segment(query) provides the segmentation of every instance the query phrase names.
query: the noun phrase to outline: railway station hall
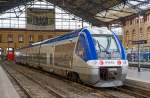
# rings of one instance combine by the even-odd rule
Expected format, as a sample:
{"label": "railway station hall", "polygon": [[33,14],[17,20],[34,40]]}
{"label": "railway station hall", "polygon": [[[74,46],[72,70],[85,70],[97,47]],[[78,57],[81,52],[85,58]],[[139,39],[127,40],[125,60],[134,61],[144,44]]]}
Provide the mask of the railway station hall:
{"label": "railway station hall", "polygon": [[0,98],[150,98],[150,0],[0,0]]}

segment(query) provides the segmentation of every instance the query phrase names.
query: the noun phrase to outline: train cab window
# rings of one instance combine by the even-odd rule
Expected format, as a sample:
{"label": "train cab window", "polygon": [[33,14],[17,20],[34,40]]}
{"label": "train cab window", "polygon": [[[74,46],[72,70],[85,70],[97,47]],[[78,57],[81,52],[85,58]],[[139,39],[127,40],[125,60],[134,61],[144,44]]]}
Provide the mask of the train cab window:
{"label": "train cab window", "polygon": [[118,47],[116,42],[113,36],[109,35],[111,36],[105,35],[101,36],[97,35],[93,35],[93,40],[96,50],[98,58],[109,59],[116,59],[116,58],[120,59],[120,54],[119,47]]}
{"label": "train cab window", "polygon": [[77,51],[75,51],[77,55],[81,57],[82,59],[86,61],[87,59],[87,44],[85,38],[85,36],[84,35],[80,35],[80,36],[77,43],[76,50]]}

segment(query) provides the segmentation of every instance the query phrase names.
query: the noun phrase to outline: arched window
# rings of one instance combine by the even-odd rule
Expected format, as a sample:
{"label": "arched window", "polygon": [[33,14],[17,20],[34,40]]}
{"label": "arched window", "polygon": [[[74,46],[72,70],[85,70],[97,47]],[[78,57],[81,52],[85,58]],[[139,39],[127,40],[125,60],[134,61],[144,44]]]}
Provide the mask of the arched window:
{"label": "arched window", "polygon": [[136,33],[134,28],[132,31],[132,37],[131,35],[133,41],[134,39],[135,41],[136,36]]}
{"label": "arched window", "polygon": [[140,33],[143,33],[143,28],[141,27],[140,29]]}
{"label": "arched window", "polygon": [[128,46],[129,36],[129,32],[128,29],[125,33],[125,38],[126,46]]}
{"label": "arched window", "polygon": [[125,34],[128,35],[129,33],[128,29]]}
{"label": "arched window", "polygon": [[150,26],[148,26],[147,29],[148,32],[150,32]]}
{"label": "arched window", "polygon": [[135,33],[135,29],[134,30],[133,28],[132,33]]}

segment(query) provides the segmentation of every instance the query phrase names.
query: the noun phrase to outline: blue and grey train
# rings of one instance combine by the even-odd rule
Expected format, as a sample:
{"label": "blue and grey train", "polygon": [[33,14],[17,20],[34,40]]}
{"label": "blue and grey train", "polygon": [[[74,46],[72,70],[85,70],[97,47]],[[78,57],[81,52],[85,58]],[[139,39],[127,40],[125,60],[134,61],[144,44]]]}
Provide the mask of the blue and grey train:
{"label": "blue and grey train", "polygon": [[76,81],[81,81],[84,83],[97,87],[108,87],[119,86],[123,85],[123,81],[125,80],[127,73],[128,66],[128,62],[126,58],[126,54],[121,42],[120,41],[116,34],[110,31],[106,28],[89,28],[85,27],[85,28],[80,29],[57,37],[48,39],[40,42],[34,43],[31,45],[18,49],[17,48],[15,52],[16,56],[16,63],[20,63],[34,67],[43,69],[43,70],[63,76],[67,77],[69,79]]}
{"label": "blue and grey train", "polygon": [[[135,63],[139,61],[140,60],[140,62],[150,62],[150,52],[140,52],[140,54],[138,52],[136,51],[137,52],[133,51],[135,52],[127,53],[127,58],[129,62],[135,62]],[[139,54],[140,56],[140,57],[139,59]]]}

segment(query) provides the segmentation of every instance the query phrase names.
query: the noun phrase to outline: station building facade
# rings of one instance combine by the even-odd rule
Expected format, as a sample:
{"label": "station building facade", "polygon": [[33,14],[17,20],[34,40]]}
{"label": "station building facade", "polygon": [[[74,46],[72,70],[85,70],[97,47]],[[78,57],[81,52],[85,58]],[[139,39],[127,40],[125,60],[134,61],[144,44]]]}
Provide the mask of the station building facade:
{"label": "station building facade", "polygon": [[6,52],[8,48],[12,48],[14,49],[29,45],[30,44],[36,42],[41,41],[45,39],[51,38],[68,32],[71,30],[35,30],[19,29],[13,29],[7,28],[9,29],[3,28],[1,28],[0,31],[0,49],[1,49],[5,52]]}
{"label": "station building facade", "polygon": [[144,13],[144,15],[142,16],[132,15],[134,16],[127,17],[123,23],[124,39],[124,44],[127,49],[136,48],[137,48],[137,45],[133,43],[133,41],[146,40],[147,43],[146,43],[143,45],[150,46],[150,13],[149,15],[150,11],[150,10],[146,10]]}

